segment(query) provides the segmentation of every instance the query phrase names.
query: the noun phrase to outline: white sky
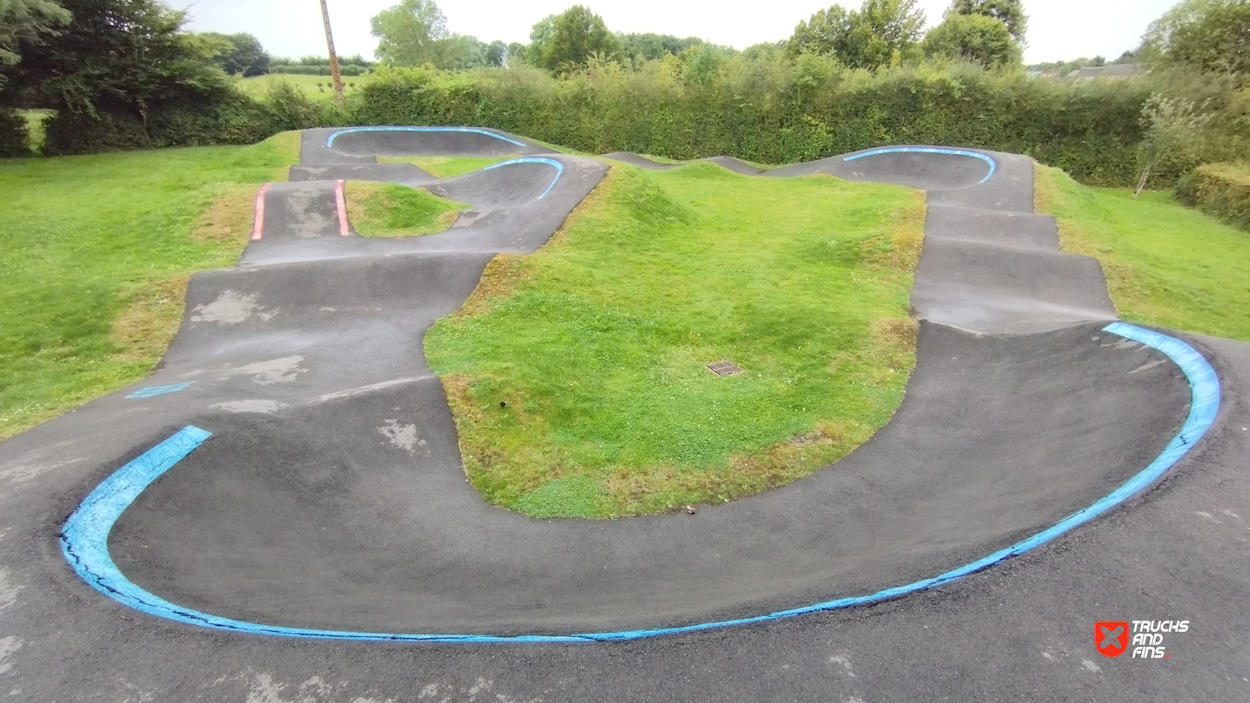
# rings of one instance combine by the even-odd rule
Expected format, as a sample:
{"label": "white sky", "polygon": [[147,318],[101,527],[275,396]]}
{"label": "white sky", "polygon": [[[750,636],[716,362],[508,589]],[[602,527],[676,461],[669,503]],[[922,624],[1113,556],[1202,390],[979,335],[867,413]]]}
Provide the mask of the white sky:
{"label": "white sky", "polygon": [[[789,38],[796,24],[819,9],[836,3],[829,0],[766,0],[747,3],[735,0],[443,0],[437,3],[447,17],[450,32],[473,35],[484,41],[527,42],[532,25],[575,4],[585,5],[603,17],[610,31],[643,32],[699,37],[714,43],[740,48]],[[1026,13],[1030,16],[1025,59],[1028,64],[1102,55],[1111,60],[1137,45],[1147,26],[1180,0],[1025,0]],[[165,0],[171,7],[188,8],[191,20],[187,28],[198,31],[247,32],[257,36],[270,54],[280,56],[324,55],[326,50],[318,0]],[[370,35],[369,18],[399,0],[328,0],[337,51],[343,55],[361,54],[372,59],[376,42]],[[951,0],[919,0],[931,27],[939,22]],[[859,7],[859,0],[840,0],[844,7]]]}

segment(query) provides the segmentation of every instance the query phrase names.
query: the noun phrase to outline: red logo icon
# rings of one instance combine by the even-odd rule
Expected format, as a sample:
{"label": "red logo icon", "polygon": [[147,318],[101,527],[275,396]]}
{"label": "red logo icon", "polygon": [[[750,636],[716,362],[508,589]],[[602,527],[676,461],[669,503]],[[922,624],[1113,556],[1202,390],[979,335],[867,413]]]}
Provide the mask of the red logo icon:
{"label": "red logo icon", "polygon": [[1111,658],[1117,657],[1124,653],[1127,648],[1129,639],[1129,623],[1125,621],[1097,621],[1095,627],[1095,643],[1099,652],[1105,656]]}

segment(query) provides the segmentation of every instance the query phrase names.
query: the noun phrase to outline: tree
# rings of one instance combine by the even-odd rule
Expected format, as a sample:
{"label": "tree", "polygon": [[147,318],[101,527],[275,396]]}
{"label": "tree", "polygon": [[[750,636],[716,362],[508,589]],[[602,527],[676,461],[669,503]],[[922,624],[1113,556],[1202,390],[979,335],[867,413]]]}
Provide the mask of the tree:
{"label": "tree", "polygon": [[704,43],[703,40],[694,37],[680,38],[670,35],[661,35],[653,33],[632,33],[617,35],[622,44],[622,53],[625,58],[641,61],[650,60],[656,60],[668,55],[678,56],[688,49]]}
{"label": "tree", "polygon": [[487,65],[500,67],[506,64],[509,54],[508,45],[499,40],[495,40],[488,45],[485,51],[484,58]]}
{"label": "tree", "polygon": [[1144,39],[1142,53],[1153,64],[1166,66],[1186,66],[1209,72],[1232,74],[1242,80],[1250,74],[1250,0],[1185,0],[1150,26]]}
{"label": "tree", "polygon": [[825,9],[821,9],[814,13],[808,21],[800,21],[790,39],[787,48],[789,53],[793,55],[808,53],[819,55],[842,55],[848,52],[847,39],[851,30],[851,14],[838,4]]}
{"label": "tree", "polygon": [[1146,131],[1145,138],[1139,148],[1139,178],[1134,195],[1135,199],[1146,186],[1149,178],[1156,167],[1165,162],[1178,166],[1180,170],[1194,167],[1200,161],[1198,154],[1202,133],[1210,123],[1213,115],[1203,114],[1193,102],[1180,98],[1167,98],[1155,92],[1147,101],[1144,107],[1141,122]]}
{"label": "tree", "polygon": [[429,63],[442,70],[462,70],[481,66],[486,63],[485,56],[488,46],[473,36],[453,34],[447,37],[430,42]]}
{"label": "tree", "polygon": [[[58,4],[49,0],[0,0],[0,66],[17,64],[20,59],[18,52],[19,41],[31,44],[40,44],[48,37],[56,36],[58,28],[68,23],[71,18],[70,13]],[[5,85],[6,77],[0,73],[0,89]]]}
{"label": "tree", "polygon": [[521,58],[531,66],[539,67],[543,66],[543,56],[548,44],[555,32],[556,24],[559,19],[560,15],[549,15],[532,26],[529,43],[523,52],[517,52],[514,56]]}
{"label": "tree", "polygon": [[789,42],[788,51],[792,56],[805,52],[821,55],[832,55],[845,65],[856,68],[874,68],[891,64],[902,59],[907,52],[917,46],[925,21],[924,13],[916,7],[918,0],[864,0],[860,9],[849,11],[837,5],[817,12],[806,22],[800,22]]}
{"label": "tree", "polygon": [[514,61],[524,63],[527,46],[516,41],[508,44],[504,65],[512,65]]}
{"label": "tree", "polygon": [[583,6],[578,5],[570,8],[557,17],[550,38],[545,41],[541,57],[541,66],[558,74],[566,73],[586,64],[591,55],[598,55],[608,59],[617,58],[621,50],[620,41],[607,28],[602,19]]}
{"label": "tree", "polygon": [[966,16],[979,15],[999,20],[1006,26],[1010,34],[1021,47],[1026,45],[1025,38],[1028,18],[1025,14],[1021,0],[955,0],[944,16],[948,19],[953,15],[962,15]]}
{"label": "tree", "polygon": [[929,31],[924,42],[925,55],[967,60],[987,67],[1018,64],[1023,56],[1020,48],[1004,23],[991,17],[978,14],[949,14],[942,24]]}
{"label": "tree", "polygon": [[446,18],[433,0],[402,0],[399,4],[382,11],[371,19],[371,34],[379,40],[375,54],[381,61],[401,66],[418,66],[432,61],[434,57],[433,43],[449,36],[446,26]]}
{"label": "tree", "polygon": [[146,125],[150,112],[164,105],[179,102],[190,104],[219,97],[230,90],[225,74],[211,63],[217,43],[201,36],[180,32],[186,15],[154,0],[61,0],[65,8],[73,14],[73,21],[61,29],[55,42],[21,44],[22,62],[17,68],[16,80],[27,101],[51,108],[93,114],[102,111],[136,116]]}
{"label": "tree", "polygon": [[228,74],[249,77],[268,74],[271,58],[264,50],[259,40],[251,34],[243,33],[228,35],[216,33],[205,33],[204,36],[217,40],[222,47],[212,60]]}

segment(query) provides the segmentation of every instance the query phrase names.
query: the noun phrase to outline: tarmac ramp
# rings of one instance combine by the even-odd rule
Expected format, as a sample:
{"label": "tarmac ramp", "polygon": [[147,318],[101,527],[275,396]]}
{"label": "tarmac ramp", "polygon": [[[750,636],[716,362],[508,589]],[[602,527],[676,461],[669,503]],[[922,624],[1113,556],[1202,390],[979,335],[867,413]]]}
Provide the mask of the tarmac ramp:
{"label": "tarmac ramp", "polygon": [[1145,470],[1202,438],[1197,406],[1201,356],[1108,323],[1115,320],[1097,261],[1058,252],[1054,220],[1032,214],[1032,162],[1022,156],[927,147],[885,148],[764,172],[767,178],[816,173],[925,187],[931,207],[912,303],[921,323],[917,364],[903,404],[891,423],[850,456],[807,479],[759,496],[685,513],[613,521],[535,520],[486,504],[464,478],[451,417],[440,384],[423,362],[420,338],[436,318],[460,307],[494,253],[536,251],[607,170],[600,161],[552,153],[524,140],[484,129],[311,130],[303,135],[303,165],[336,178],[380,153],[525,154],[512,162],[427,187],[475,206],[468,222],[438,235],[374,241],[344,231],[333,179],[271,186],[263,200],[267,214],[238,269],[195,276],[182,328],[163,366],[149,381],[94,404],[125,409],[95,420],[96,431],[109,431],[94,474],[83,481],[68,508],[82,502],[62,534],[62,548],[81,577],[133,608],[174,620],[235,631],[327,638],[473,641],[518,636],[623,639],[893,598],[989,565],[1089,510],[1145,478]]}

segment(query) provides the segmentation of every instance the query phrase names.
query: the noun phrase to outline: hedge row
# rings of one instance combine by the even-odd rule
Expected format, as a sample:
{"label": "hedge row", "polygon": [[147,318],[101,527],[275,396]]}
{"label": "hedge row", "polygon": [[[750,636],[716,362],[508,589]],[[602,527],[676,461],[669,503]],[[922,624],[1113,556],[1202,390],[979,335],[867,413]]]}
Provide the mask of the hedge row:
{"label": "hedge row", "polygon": [[26,121],[16,111],[0,107],[0,158],[30,156]]}
{"label": "hedge row", "polygon": [[146,123],[139,115],[121,112],[99,112],[95,114],[60,110],[45,123],[46,137],[42,152],[47,155],[66,155],[137,149],[255,143],[281,131],[349,123],[348,115],[332,103],[311,100],[297,88],[280,83],[273,86],[260,100],[234,91],[225,93],[209,105],[166,104],[151,112]]}
{"label": "hedge row", "polygon": [[[1140,81],[1104,82],[1067,85],[1011,73],[990,73],[970,66],[902,68],[874,73],[799,63],[751,63],[698,82],[682,76],[677,62],[655,61],[634,72],[610,63],[559,81],[542,72],[523,68],[454,73],[379,69],[377,79],[362,87],[351,117],[358,124],[476,125],[496,128],[591,153],[621,150],[685,159],[725,154],[768,164],[799,162],[886,144],[933,144],[982,148],[1025,154],[1063,169],[1087,184],[1130,186],[1137,171],[1136,149],[1142,138],[1141,109],[1151,89]],[[1180,174],[1164,174],[1156,182],[1169,182]]]}
{"label": "hedge row", "polygon": [[1177,196],[1182,201],[1242,229],[1250,230],[1250,165],[1219,163],[1204,165],[1196,169],[1191,175],[1181,179],[1177,186]]}
{"label": "hedge row", "polygon": [[[428,69],[378,69],[375,79],[352,93],[345,108],[310,99],[294,87],[278,82],[259,100],[231,91],[207,106],[163,105],[144,121],[131,114],[86,115],[63,111],[47,122],[46,154],[66,154],[123,149],[255,142],[281,130],[323,126],[382,124],[468,125],[493,127],[591,154],[621,150],[684,159],[726,154],[767,164],[794,163],[886,144],[932,144],[990,149],[1025,154],[1063,169],[1088,185],[1131,186],[1137,171],[1137,148],[1142,139],[1141,109],[1152,88],[1142,81],[1094,82],[1077,85],[1030,79],[1019,73],[996,73],[965,65],[905,67],[873,73],[843,69],[819,59],[745,61],[741,57],[706,74],[694,75],[676,59],[647,62],[637,71],[606,63],[558,80],[544,72],[524,67],[446,73]],[[1174,183],[1179,173],[1160,173],[1152,184]],[[4,148],[5,118],[0,115],[0,148]]]}

